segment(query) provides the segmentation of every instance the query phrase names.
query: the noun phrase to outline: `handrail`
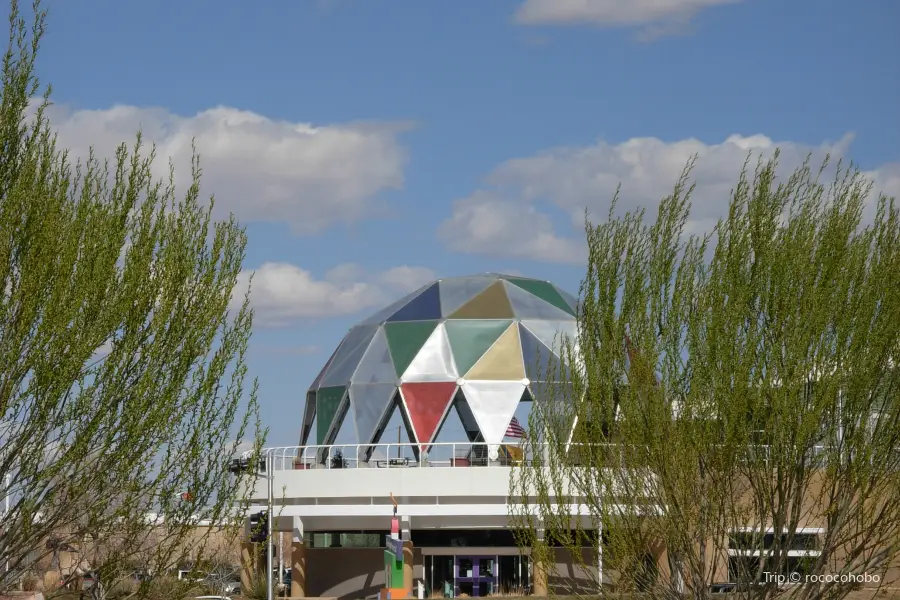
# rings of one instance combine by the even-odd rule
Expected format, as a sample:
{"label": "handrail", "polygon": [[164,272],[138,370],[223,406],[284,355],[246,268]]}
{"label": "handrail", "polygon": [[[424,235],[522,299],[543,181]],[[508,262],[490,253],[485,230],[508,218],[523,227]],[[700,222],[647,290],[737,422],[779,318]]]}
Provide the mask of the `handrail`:
{"label": "handrail", "polygon": [[[579,450],[587,449],[589,455],[599,452],[608,454],[610,465],[620,461],[624,465],[628,461],[622,451],[628,447],[624,444],[608,443],[587,444],[573,443],[564,446],[550,443],[512,443],[490,444],[482,442],[439,442],[423,445],[406,442],[394,443],[312,445],[263,448],[263,456],[269,460],[261,461],[272,465],[274,471],[353,468],[464,467],[502,467],[546,464],[552,454],[565,454],[579,462]],[[746,459],[751,462],[769,463],[771,459],[771,445],[749,445],[747,449]],[[810,457],[815,460],[823,456],[832,447],[823,445],[809,447]]]}

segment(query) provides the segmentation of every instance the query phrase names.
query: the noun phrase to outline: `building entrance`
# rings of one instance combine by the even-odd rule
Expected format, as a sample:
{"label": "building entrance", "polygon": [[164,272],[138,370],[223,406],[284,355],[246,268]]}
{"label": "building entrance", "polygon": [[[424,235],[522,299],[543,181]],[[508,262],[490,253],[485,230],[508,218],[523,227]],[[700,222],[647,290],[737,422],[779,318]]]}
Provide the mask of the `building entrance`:
{"label": "building entrance", "polygon": [[458,597],[462,594],[466,594],[472,597],[482,597],[491,595],[498,591],[498,555],[476,556],[459,555],[454,557],[455,592],[453,596]]}
{"label": "building entrance", "polygon": [[462,595],[483,598],[489,596],[530,596],[531,582],[530,558],[514,546],[501,546],[493,547],[485,545],[467,547],[459,546],[452,548],[431,546],[422,548],[426,596],[432,598],[458,598]]}

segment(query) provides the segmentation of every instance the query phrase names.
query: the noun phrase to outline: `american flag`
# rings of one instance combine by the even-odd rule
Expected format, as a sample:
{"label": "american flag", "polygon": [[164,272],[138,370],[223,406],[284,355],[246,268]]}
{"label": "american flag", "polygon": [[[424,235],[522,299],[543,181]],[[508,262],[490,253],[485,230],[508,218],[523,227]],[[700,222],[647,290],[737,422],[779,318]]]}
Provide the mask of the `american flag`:
{"label": "american flag", "polygon": [[505,433],[506,437],[519,438],[524,438],[526,433],[515,416],[514,416],[509,424]]}

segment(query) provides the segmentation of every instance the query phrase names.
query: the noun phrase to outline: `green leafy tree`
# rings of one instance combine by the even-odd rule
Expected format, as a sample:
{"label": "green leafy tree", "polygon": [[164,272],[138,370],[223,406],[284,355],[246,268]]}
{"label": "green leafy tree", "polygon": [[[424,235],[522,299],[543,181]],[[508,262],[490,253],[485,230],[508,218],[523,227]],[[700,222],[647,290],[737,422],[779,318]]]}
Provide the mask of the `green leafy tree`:
{"label": "green leafy tree", "polygon": [[[528,454],[542,460],[512,474],[511,491],[521,544],[533,547],[534,560],[550,566],[560,550],[579,560],[595,591],[599,586],[596,553],[581,551],[602,544],[603,583],[660,597],[707,597],[712,583],[733,582],[746,597],[841,598],[859,583],[852,581],[809,582],[805,574],[884,576],[900,550],[900,293],[900,213],[892,198],[871,198],[871,184],[856,170],[838,167],[834,178],[826,181],[827,161],[818,171],[805,164],[783,179],[776,177],[778,155],[743,172],[727,203],[727,214],[706,236],[686,235],[692,190],[689,166],[669,197],[662,200],[655,221],[647,223],[643,211],[616,215],[614,200],[606,222],[586,225],[589,259],[582,288],[578,340],[559,340],[559,356],[546,372],[545,394],[537,398],[529,426]],[[778,578],[796,572],[803,584],[785,587]],[[589,517],[576,519],[570,505],[585,504]],[[825,531],[810,536],[804,527]]]}
{"label": "green leafy tree", "polygon": [[143,148],[139,134],[133,147],[119,146],[112,161],[103,163],[93,156],[76,163],[57,144],[45,114],[50,90],[40,99],[35,63],[47,16],[36,1],[30,27],[14,1],[10,5],[10,39],[4,58],[0,96],[0,459],[0,482],[8,481],[11,510],[0,518],[0,566],[0,592],[11,588],[47,556],[54,557],[67,586],[87,569],[96,573],[93,595],[101,596],[139,564],[146,571],[163,574],[189,555],[199,560],[208,539],[197,531],[216,532],[238,526],[234,513],[246,504],[252,482],[228,474],[227,465],[241,440],[253,440],[256,456],[265,433],[259,426],[255,381],[247,388],[246,356],[253,318],[246,296],[239,308],[229,308],[245,252],[246,232],[233,220],[213,221],[211,204],[200,202],[200,165],[196,155],[183,195],[176,196],[173,174],[160,182],[151,171],[155,151]]}

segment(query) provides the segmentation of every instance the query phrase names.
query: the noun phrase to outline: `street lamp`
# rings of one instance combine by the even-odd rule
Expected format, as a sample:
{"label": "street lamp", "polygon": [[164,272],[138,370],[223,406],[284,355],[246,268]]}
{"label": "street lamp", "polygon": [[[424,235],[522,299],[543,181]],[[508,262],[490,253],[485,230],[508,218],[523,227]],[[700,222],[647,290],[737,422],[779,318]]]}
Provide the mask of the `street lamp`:
{"label": "street lamp", "polygon": [[229,465],[229,471],[234,474],[238,474],[250,471],[257,471],[261,470],[266,474],[267,492],[267,514],[266,525],[267,565],[267,600],[274,600],[273,562],[274,562],[272,542],[273,536],[274,473],[274,455],[271,449],[263,449],[264,457],[255,465],[258,469],[251,469],[250,460],[252,452],[245,452],[238,458],[232,459]]}

